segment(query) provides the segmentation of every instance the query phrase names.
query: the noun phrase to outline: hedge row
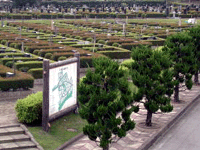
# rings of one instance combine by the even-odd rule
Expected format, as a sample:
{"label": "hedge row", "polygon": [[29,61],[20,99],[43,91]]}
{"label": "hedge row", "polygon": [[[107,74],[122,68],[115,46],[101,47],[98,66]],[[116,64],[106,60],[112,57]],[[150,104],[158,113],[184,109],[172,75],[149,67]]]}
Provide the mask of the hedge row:
{"label": "hedge row", "polygon": [[1,53],[0,56],[0,58],[9,57],[24,57],[24,54],[22,53]]}
{"label": "hedge row", "polygon": [[20,122],[25,123],[32,123],[38,121],[36,122],[41,122],[42,118],[42,106],[43,96],[42,92],[37,92],[39,93],[32,94],[23,99],[19,99],[16,104],[15,109],[17,113],[17,117]]}
{"label": "hedge row", "polygon": [[24,61],[22,62],[27,61],[31,61],[38,60],[38,58],[31,58],[21,57],[17,57],[19,58],[14,58],[15,59],[13,60],[13,58],[7,58],[3,58],[0,60],[1,64],[5,65],[7,62],[11,61],[15,61],[15,62],[20,61]]}
{"label": "hedge row", "polygon": [[23,67],[23,68],[27,68],[27,70],[34,68],[43,68],[43,61],[29,61],[27,62],[19,62],[15,63],[16,69],[18,69],[18,70]]}
{"label": "hedge row", "polygon": [[109,57],[112,59],[130,59],[131,53],[130,51],[99,51],[96,53],[99,53]]}
{"label": "hedge row", "polygon": [[121,44],[122,48],[130,50],[133,50],[131,49],[140,45],[150,45],[151,47],[152,43],[150,42],[138,42],[136,43],[123,43]]}
{"label": "hedge row", "polygon": [[[10,89],[16,90],[17,89],[22,88],[24,89],[33,88],[34,78],[30,75],[29,74],[20,72],[16,70],[16,73],[14,77],[10,77],[6,78],[4,77],[0,77],[0,90],[3,91],[8,91]],[[2,65],[0,65],[0,71],[2,75],[4,71],[4,75],[7,72],[13,72],[13,70],[9,68]]]}
{"label": "hedge row", "polygon": [[28,72],[30,74],[36,79],[40,79],[43,78],[43,68],[32,68],[34,69],[29,69]]}

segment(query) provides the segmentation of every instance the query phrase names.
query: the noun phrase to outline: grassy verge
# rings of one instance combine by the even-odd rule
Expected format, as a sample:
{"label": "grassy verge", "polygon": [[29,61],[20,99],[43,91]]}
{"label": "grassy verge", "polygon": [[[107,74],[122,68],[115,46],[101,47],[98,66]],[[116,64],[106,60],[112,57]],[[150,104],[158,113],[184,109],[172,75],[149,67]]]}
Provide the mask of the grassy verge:
{"label": "grassy verge", "polygon": [[51,123],[51,127],[48,133],[43,131],[41,126],[37,127],[28,127],[28,129],[34,137],[39,144],[45,149],[43,150],[54,150],[60,146],[73,137],[81,133],[82,131],[83,126],[86,124],[86,121],[82,119],[81,118],[79,115],[75,114],[72,114],[65,116]]}
{"label": "grassy verge", "polygon": [[[61,118],[57,120],[52,122],[48,133],[44,131],[43,130],[41,126],[31,127],[29,126],[27,127],[28,129],[34,137],[37,142],[45,149],[43,150],[54,150],[56,149],[72,138],[81,133],[82,133],[82,128],[87,124],[86,120],[83,120],[78,114],[74,114],[72,113],[68,115]],[[137,92],[137,87],[133,84],[130,81],[129,86],[130,88],[132,93],[133,93]]]}

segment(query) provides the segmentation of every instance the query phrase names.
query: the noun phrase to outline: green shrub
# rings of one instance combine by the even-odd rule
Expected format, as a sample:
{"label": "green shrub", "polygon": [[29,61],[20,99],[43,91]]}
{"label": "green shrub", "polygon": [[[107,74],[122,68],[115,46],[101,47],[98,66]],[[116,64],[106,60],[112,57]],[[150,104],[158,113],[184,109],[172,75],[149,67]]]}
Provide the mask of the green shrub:
{"label": "green shrub", "polygon": [[44,57],[48,59],[50,59],[52,57],[52,53],[46,53]]}
{"label": "green shrub", "polygon": [[99,51],[96,53],[102,54],[111,58],[112,59],[121,59],[130,58],[131,56],[131,52],[127,50],[128,51],[125,50],[123,51]]}
{"label": "green shrub", "polygon": [[1,44],[5,45],[7,41],[5,40],[3,40],[2,39]]}
{"label": "green shrub", "polygon": [[121,65],[126,67],[130,69],[132,65],[132,63],[135,61],[133,59],[129,59],[124,61],[121,63]]}
{"label": "green shrub", "polygon": [[93,40],[94,39],[90,37],[85,40],[88,41],[92,42]]}
{"label": "green shrub", "polygon": [[77,39],[81,40],[83,38],[79,36],[75,36],[75,39]]}
{"label": "green shrub", "polygon": [[43,62],[39,61],[30,61],[26,62],[19,62],[15,63],[16,67],[16,69],[18,69],[22,67],[26,67],[30,69],[33,68],[42,68],[43,66]]}
{"label": "green shrub", "polygon": [[30,74],[36,79],[40,79],[43,78],[43,68],[32,68],[34,69],[29,69],[28,72]]}
{"label": "green shrub", "polygon": [[70,38],[72,36],[69,34],[65,34],[65,37]]}
{"label": "green shrub", "polygon": [[21,44],[16,43],[14,47],[15,48],[17,49],[21,49]]}
{"label": "green shrub", "polygon": [[14,48],[15,47],[15,43],[10,43],[9,46]]}
{"label": "green shrub", "polygon": [[18,69],[20,70],[18,71],[25,72],[26,72],[30,69],[27,67],[22,67]]}
{"label": "green shrub", "polygon": [[9,61],[4,65],[11,68],[13,67],[13,61]]}
{"label": "green shrub", "polygon": [[103,40],[99,40],[98,43],[103,44],[105,44],[105,41]]}
{"label": "green shrub", "polygon": [[43,96],[42,92],[37,92],[39,93],[32,94],[23,99],[19,99],[16,104],[15,109],[17,113],[17,117],[20,122],[25,123],[33,123],[37,121],[41,122],[42,118],[42,106]]}
{"label": "green shrub", "polygon": [[112,46],[119,47],[119,43],[113,43]]}
{"label": "green shrub", "polygon": [[35,50],[34,49],[33,54],[38,55],[38,53],[41,51],[39,50]]}
{"label": "green shrub", "polygon": [[58,58],[58,61],[66,60],[67,58],[68,57],[62,56]]}

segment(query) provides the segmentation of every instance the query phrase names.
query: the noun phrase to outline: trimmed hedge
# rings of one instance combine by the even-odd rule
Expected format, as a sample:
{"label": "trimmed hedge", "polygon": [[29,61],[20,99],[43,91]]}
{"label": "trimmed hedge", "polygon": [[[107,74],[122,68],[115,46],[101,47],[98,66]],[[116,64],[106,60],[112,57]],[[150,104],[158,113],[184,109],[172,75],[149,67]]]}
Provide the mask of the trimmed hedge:
{"label": "trimmed hedge", "polygon": [[122,48],[130,50],[133,50],[131,49],[140,45],[147,45],[151,46],[153,44],[150,42],[139,42],[137,43],[123,43],[121,44]]}
{"label": "trimmed hedge", "polygon": [[93,67],[92,58],[93,57],[81,57],[80,60],[80,68],[84,68]]}
{"label": "trimmed hedge", "polygon": [[16,104],[15,109],[17,113],[17,117],[20,122],[25,123],[33,123],[37,121],[37,122],[41,122],[42,118],[42,106],[43,96],[42,92],[37,92],[39,93],[32,94],[23,99],[19,99]]}
{"label": "trimmed hedge", "polygon": [[[16,62],[20,60],[23,61],[31,61],[38,60],[38,58],[34,58],[22,57],[16,57],[18,58],[14,58],[15,63]],[[13,61],[13,58],[2,58],[0,61],[4,66],[7,62],[12,61]]]}
{"label": "trimmed hedge", "polygon": [[1,55],[0,53],[0,58],[7,57],[23,57],[24,55],[24,53],[2,53]]}
{"label": "trimmed hedge", "polygon": [[121,59],[130,58],[131,56],[131,52],[129,51],[98,51],[97,53],[103,54],[111,58],[112,59]]}
{"label": "trimmed hedge", "polygon": [[43,68],[32,68],[34,69],[29,69],[27,73],[31,74],[35,79],[39,79],[43,78]]}
{"label": "trimmed hedge", "polygon": [[30,61],[26,62],[21,62],[15,63],[16,69],[18,69],[22,67],[26,67],[29,69],[27,70],[34,68],[42,68],[43,66],[43,62],[41,61]]}
{"label": "trimmed hedge", "polygon": [[33,88],[34,78],[30,75],[29,74],[20,72],[16,70],[16,75],[14,77],[10,77],[6,78],[5,77],[6,72],[13,72],[13,69],[11,69],[2,65],[0,65],[0,75],[1,73],[2,77],[0,77],[0,90],[3,91],[8,91],[10,89],[16,90],[17,89],[22,88],[27,90],[29,88]]}

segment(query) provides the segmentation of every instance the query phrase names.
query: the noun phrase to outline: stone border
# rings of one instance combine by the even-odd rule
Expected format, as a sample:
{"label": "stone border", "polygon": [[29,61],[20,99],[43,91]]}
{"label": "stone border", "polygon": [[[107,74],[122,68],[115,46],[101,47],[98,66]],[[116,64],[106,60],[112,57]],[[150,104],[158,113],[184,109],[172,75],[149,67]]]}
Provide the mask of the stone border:
{"label": "stone border", "polygon": [[55,150],[62,150],[75,142],[84,136],[84,135],[85,134],[81,133],[79,134],[66,142],[62,145]]}
{"label": "stone border", "polygon": [[[200,94],[199,93],[194,96],[194,99],[193,99],[186,105],[182,107],[179,111],[180,112],[177,112],[175,116],[170,119],[170,121],[155,134],[145,142],[138,148],[135,150],[146,150],[151,147],[154,142],[156,142],[157,139],[162,136],[175,124],[177,120],[183,116],[183,114],[191,108],[193,104],[195,104],[200,97]],[[75,142],[84,136],[84,134],[82,133],[78,135],[68,141],[62,145],[58,148],[56,149],[58,150],[62,150]]]}
{"label": "stone border", "polygon": [[24,130],[25,134],[29,136],[31,141],[36,145],[39,150],[44,150],[34,138],[33,136],[26,127],[25,125],[21,124],[20,123],[20,127]]}
{"label": "stone border", "polygon": [[156,142],[157,139],[162,136],[167,132],[169,128],[171,128],[180,117],[182,117],[183,114],[188,110],[189,110],[190,107],[200,98],[200,94],[199,94],[189,103],[187,104],[189,105],[185,105],[174,117],[162,128],[154,135],[145,142],[137,149],[135,150],[146,150],[151,147],[154,142]]}

